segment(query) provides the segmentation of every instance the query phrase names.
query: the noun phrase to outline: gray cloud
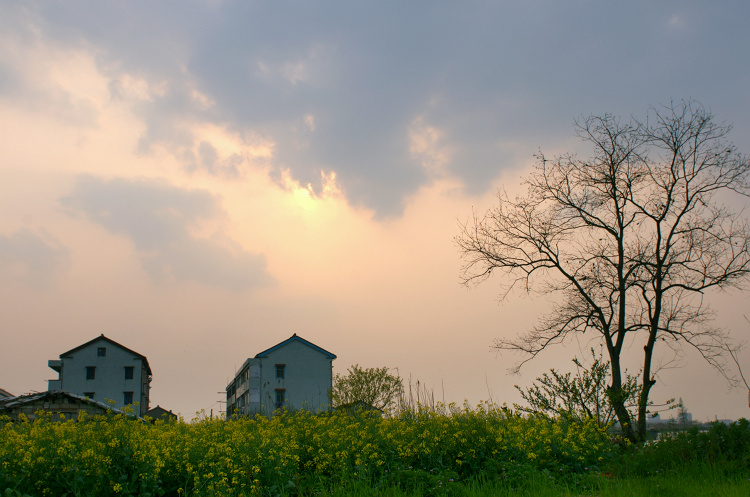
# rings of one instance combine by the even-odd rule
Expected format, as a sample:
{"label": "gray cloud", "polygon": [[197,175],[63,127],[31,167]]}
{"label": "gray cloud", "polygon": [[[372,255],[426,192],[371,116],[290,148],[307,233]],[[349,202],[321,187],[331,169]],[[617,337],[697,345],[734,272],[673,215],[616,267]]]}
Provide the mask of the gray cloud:
{"label": "gray cloud", "polygon": [[219,218],[225,214],[219,199],[206,191],[181,189],[162,180],[144,179],[121,179],[106,180],[88,175],[80,175],[77,180],[72,192],[59,201],[72,214],[83,214],[112,233],[126,236],[132,240],[141,260],[143,268],[157,281],[190,280],[235,290],[245,290],[270,284],[272,279],[266,271],[265,256],[246,251],[237,242],[218,234],[208,238],[195,237],[191,232],[201,221]]}
{"label": "gray cloud", "polygon": [[226,158],[220,159],[216,149],[209,141],[201,141],[198,145],[197,155],[191,150],[186,150],[182,156],[182,160],[187,171],[192,172],[200,170],[213,175],[231,179],[237,178],[241,176],[241,171],[247,162],[245,158],[237,154],[233,154]]}
{"label": "gray cloud", "polygon": [[[719,7],[705,2],[613,3],[571,2],[397,2],[132,2],[113,4],[94,2],[39,3],[35,8],[15,9],[14,14],[61,44],[96,47],[100,68],[114,78],[123,71],[168,83],[166,92],[138,109],[148,128],[139,144],[144,151],[156,143],[165,143],[181,153],[187,169],[231,176],[232,165],[213,164],[203,148],[197,157],[182,151],[195,148],[198,138],[182,134],[178,125],[187,117],[209,121],[240,132],[251,130],[276,141],[277,171],[287,167],[300,182],[317,184],[321,169],[334,170],[351,202],[375,208],[380,215],[399,214],[404,197],[430,179],[409,152],[408,127],[417,115],[441,129],[455,152],[448,169],[474,191],[483,191],[501,169],[517,167],[539,148],[550,149],[570,138],[573,117],[583,114],[643,112],[648,105],[688,96],[700,100],[739,129],[750,130],[746,88],[750,82],[750,71],[743,61],[750,44],[744,22],[750,15],[750,5],[736,2]],[[216,104],[206,109],[192,100],[191,90],[197,88]],[[315,115],[315,130],[300,125],[306,115]]]}
{"label": "gray cloud", "polygon": [[63,245],[53,236],[44,230],[36,232],[26,228],[7,236],[0,233],[0,277],[28,284],[34,288],[44,288],[53,284],[55,278],[61,273],[67,269],[70,263],[70,254],[68,248]]}

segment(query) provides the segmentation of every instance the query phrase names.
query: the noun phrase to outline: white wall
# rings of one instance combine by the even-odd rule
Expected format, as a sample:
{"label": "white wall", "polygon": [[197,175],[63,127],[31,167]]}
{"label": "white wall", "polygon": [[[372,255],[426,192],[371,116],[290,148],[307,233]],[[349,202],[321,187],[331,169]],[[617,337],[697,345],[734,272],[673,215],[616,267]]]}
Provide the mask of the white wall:
{"label": "white wall", "polygon": [[[141,359],[107,341],[97,341],[82,349],[77,350],[69,357],[62,358],[62,368],[60,383],[61,390],[82,395],[93,391],[95,400],[104,402],[111,399],[115,402],[114,406],[121,409],[124,405],[124,392],[128,391],[133,392],[133,403],[139,403],[140,407],[135,409],[137,413],[148,409],[148,405],[141,405],[144,400],[142,396],[145,371]],[[95,380],[86,380],[86,366],[95,366]],[[125,379],[125,366],[133,366],[133,379]],[[106,347],[106,356],[102,357],[97,355],[99,347]]]}
{"label": "white wall", "polygon": [[[311,411],[328,410],[330,402],[329,394],[332,384],[332,360],[322,353],[298,341],[293,341],[269,353],[267,357],[261,358],[260,378],[261,382],[261,403],[264,410],[273,410],[275,406],[275,389],[280,388],[285,389],[285,406],[290,409],[306,409]],[[276,379],[276,364],[285,364],[285,379]]]}

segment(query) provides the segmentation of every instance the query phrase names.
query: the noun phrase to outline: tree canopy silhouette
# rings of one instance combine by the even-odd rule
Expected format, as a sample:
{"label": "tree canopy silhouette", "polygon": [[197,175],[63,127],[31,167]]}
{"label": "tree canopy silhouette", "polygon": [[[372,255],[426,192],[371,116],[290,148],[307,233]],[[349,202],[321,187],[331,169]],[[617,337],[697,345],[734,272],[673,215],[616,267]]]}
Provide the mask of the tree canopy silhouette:
{"label": "tree canopy silhouette", "polygon": [[[558,344],[575,334],[594,334],[603,344],[612,370],[607,395],[626,436],[632,440],[645,439],[648,395],[655,382],[654,353],[658,342],[678,352],[684,344],[690,345],[726,376],[725,359],[730,342],[727,332],[711,326],[712,313],[702,299],[708,291],[742,286],[750,271],[750,230],[743,214],[726,206],[732,195],[747,196],[750,176],[748,156],[738,153],[727,138],[732,126],[716,123],[709,111],[693,100],[651,109],[645,119],[622,120],[610,114],[577,120],[576,134],[594,149],[588,159],[569,154],[549,158],[539,152],[534,171],[526,178],[527,194],[513,199],[502,193],[495,207],[463,224],[456,240],[464,260],[462,279],[465,285],[480,282],[499,272],[503,298],[514,287],[557,295],[556,303],[532,330],[515,338],[496,340],[497,349],[521,351],[527,355],[517,368],[551,345]],[[643,347],[636,420],[632,419],[624,400],[622,351],[630,342]]]}

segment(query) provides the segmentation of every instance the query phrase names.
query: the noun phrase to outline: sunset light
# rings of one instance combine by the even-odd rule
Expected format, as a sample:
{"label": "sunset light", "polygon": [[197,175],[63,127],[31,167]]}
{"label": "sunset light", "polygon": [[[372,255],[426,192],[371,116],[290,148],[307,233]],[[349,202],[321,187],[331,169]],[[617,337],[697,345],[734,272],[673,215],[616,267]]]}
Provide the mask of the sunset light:
{"label": "sunset light", "polygon": [[[750,154],[749,4],[742,2],[522,2],[344,2],[326,6],[316,2],[199,2],[3,2],[0,33],[0,388],[16,394],[47,391],[56,374],[47,361],[102,334],[146,357],[153,372],[150,402],[189,418],[202,409],[217,414],[226,408],[225,388],[249,357],[296,334],[334,353],[333,374],[346,372],[349,366],[386,367],[446,402],[512,404],[522,399],[514,385],[526,385],[551,368],[567,371],[601,345],[592,332],[568,337],[512,374],[508,371],[526,356],[493,348],[497,341],[514,339],[535,328],[561,299],[540,284],[528,296],[520,282],[502,299],[507,281],[494,275],[480,284],[461,284],[465,261],[456,241],[464,228],[499,206],[498,193],[512,200],[529,195],[528,175],[540,164],[558,157],[598,160],[575,126],[590,116],[615,116],[623,126],[673,102],[699,102],[720,122],[734,126],[727,138],[738,154]],[[654,399],[682,398],[695,419],[737,419],[748,414],[746,388],[734,388],[692,348],[659,341],[654,360]],[[711,288],[701,303],[716,311],[713,324],[738,344],[750,337],[748,292],[735,289],[722,293]],[[623,351],[623,370],[638,374],[644,350],[639,343]],[[728,369],[750,371],[750,349],[740,349]],[[747,197],[731,198],[731,207],[748,214]]]}

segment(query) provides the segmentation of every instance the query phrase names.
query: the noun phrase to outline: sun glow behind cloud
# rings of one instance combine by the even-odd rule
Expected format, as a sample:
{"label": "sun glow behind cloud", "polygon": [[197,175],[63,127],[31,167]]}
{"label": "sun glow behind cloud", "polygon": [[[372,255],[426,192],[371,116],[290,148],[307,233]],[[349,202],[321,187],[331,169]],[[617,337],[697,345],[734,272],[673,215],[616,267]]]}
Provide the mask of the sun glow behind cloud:
{"label": "sun glow behind cloud", "polygon": [[[2,311],[3,344],[14,356],[0,360],[0,378],[38,378],[34,384],[0,385],[11,390],[42,389],[48,359],[103,332],[147,355],[155,371],[154,400],[190,416],[193,409],[212,404],[237,361],[296,332],[336,353],[338,372],[353,364],[397,367],[436,388],[444,381],[449,400],[481,400],[491,389],[498,401],[512,400],[513,386],[553,364],[567,369],[572,350],[551,354],[519,380],[503,376],[513,356],[496,357],[488,348],[494,338],[528,329],[547,302],[517,300],[500,307],[492,284],[469,291],[458,285],[459,256],[453,242],[458,222],[495,204],[495,189],[524,193],[520,181],[540,147],[548,154],[577,151],[570,120],[578,114],[639,112],[671,95],[699,97],[730,122],[745,119],[747,75],[735,55],[745,47],[746,35],[716,50],[689,49],[710,45],[684,22],[700,17],[657,6],[647,16],[620,6],[591,9],[499,7],[478,12],[444,4],[423,8],[349,4],[333,16],[315,6],[272,4],[251,7],[241,3],[192,4],[176,13],[167,7],[78,5],[10,7],[0,29],[0,121],[3,130],[0,193],[0,272],[13,277],[0,282]],[[724,25],[746,17],[717,11],[715,18],[701,15],[707,35],[741,33]],[[680,43],[662,37],[664,26],[674,27]],[[629,38],[632,25],[645,25],[643,38]],[[623,23],[596,23],[598,12]],[[588,43],[577,34],[585,31],[599,43]],[[532,24],[540,36],[526,37]],[[676,54],[665,65],[662,53]],[[520,38],[529,42],[511,51]]]}

